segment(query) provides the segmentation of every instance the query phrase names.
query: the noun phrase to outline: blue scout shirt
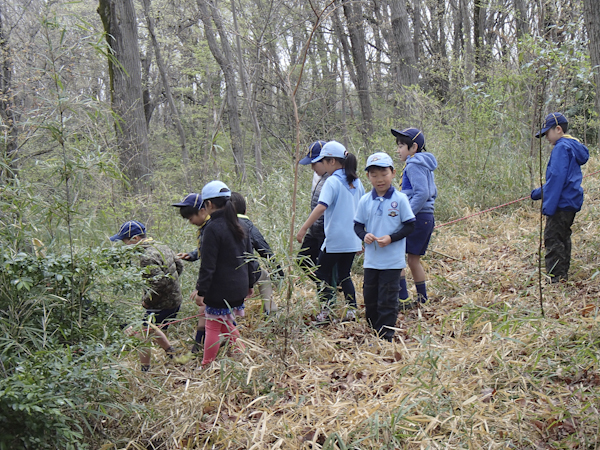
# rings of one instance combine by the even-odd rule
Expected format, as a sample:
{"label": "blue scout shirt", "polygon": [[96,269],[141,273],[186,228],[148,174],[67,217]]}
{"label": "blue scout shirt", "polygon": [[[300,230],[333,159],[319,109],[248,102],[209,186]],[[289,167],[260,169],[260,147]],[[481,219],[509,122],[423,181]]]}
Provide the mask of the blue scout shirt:
{"label": "blue scout shirt", "polygon": [[[413,213],[407,196],[391,186],[383,197],[379,197],[375,189],[361,198],[356,213],[355,222],[365,225],[366,231],[378,237],[389,235],[401,229],[404,222],[414,221],[415,217]],[[364,268],[383,270],[392,269],[402,269],[406,267],[405,256],[405,238],[381,248],[377,242],[365,245],[365,251]]]}
{"label": "blue scout shirt", "polygon": [[360,251],[362,247],[361,241],[355,233],[353,229],[357,204],[365,192],[362,184],[358,177],[350,186],[346,180],[346,175],[344,169],[338,169],[332,175],[328,177],[323,186],[319,198],[319,203],[327,207],[324,214],[325,220],[325,240],[320,250],[326,249],[328,253],[348,253]]}

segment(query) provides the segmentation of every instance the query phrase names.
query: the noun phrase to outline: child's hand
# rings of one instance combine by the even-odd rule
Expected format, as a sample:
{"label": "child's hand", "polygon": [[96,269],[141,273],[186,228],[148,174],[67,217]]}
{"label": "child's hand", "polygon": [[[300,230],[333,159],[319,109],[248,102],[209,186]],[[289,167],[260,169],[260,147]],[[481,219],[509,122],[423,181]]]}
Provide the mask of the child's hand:
{"label": "child's hand", "polygon": [[204,301],[204,297],[196,294],[195,299],[196,304],[200,307],[205,306]]}
{"label": "child's hand", "polygon": [[250,297],[254,294],[254,290],[251,286],[251,288],[249,288],[248,293],[246,297],[246,298]]}
{"label": "child's hand", "polygon": [[190,257],[188,253],[177,253],[177,257],[184,260],[189,260]]}
{"label": "child's hand", "polygon": [[135,332],[132,326],[130,326],[123,330],[123,331],[126,336],[130,336],[130,337],[134,335],[135,333]]}
{"label": "child's hand", "polygon": [[391,243],[391,238],[389,235],[385,235],[385,236],[378,238],[376,238],[376,240],[378,244],[381,248],[385,247]]}
{"label": "child's hand", "polygon": [[370,244],[377,240],[377,238],[371,233],[367,233],[364,238],[364,242],[368,244]]}
{"label": "child's hand", "polygon": [[298,243],[302,243],[307,231],[307,230],[302,227],[298,232],[296,236]]}

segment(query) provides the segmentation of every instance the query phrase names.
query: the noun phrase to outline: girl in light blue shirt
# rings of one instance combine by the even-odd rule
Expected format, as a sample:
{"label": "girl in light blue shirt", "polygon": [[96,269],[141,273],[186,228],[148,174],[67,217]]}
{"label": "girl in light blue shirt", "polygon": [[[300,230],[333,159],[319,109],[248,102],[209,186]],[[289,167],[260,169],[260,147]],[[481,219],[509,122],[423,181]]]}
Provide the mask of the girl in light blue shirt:
{"label": "girl in light blue shirt", "polygon": [[331,176],[326,180],[319,197],[319,202],[301,228],[297,235],[297,240],[301,243],[309,227],[321,216],[325,215],[325,239],[318,260],[318,268],[316,275],[321,282],[319,296],[322,303],[322,310],[317,316],[317,322],[324,322],[328,321],[335,294],[332,281],[333,269],[337,264],[338,277],[345,297],[350,307],[343,320],[355,320],[356,314],[356,301],[355,288],[350,275],[350,270],[356,253],[362,249],[361,241],[354,232],[354,219],[358,202],[365,192],[362,184],[357,174],[357,161],[355,156],[347,152],[343,145],[335,141],[329,141],[322,149],[320,155],[311,163],[323,162]]}

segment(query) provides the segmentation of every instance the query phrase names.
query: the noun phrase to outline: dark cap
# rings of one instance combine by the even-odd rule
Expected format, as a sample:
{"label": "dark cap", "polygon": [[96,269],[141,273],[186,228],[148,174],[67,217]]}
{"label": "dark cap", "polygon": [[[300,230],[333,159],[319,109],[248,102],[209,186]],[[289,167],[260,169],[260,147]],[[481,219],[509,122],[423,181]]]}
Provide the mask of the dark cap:
{"label": "dark cap", "polygon": [[196,208],[197,209],[201,209],[202,204],[203,200],[201,195],[197,193],[189,193],[181,202],[177,203],[171,205],[177,207],[182,207],[191,206]]}
{"label": "dark cap", "polygon": [[114,241],[133,238],[134,236],[143,235],[146,233],[146,229],[144,225],[137,221],[134,220],[125,222],[120,228],[119,232],[115,235],[108,238],[112,241]]}
{"label": "dark cap", "polygon": [[317,140],[309,146],[308,153],[304,158],[299,161],[299,164],[304,165],[311,164],[312,160],[319,156],[323,146],[327,143],[321,140]]}
{"label": "dark cap", "polygon": [[407,137],[413,141],[411,142],[417,143],[419,151],[423,149],[425,144],[425,140],[424,135],[422,131],[414,127],[410,127],[403,130],[391,129],[391,133],[396,137],[401,136]]}
{"label": "dark cap", "polygon": [[566,118],[563,114],[559,112],[554,112],[556,113],[551,113],[547,115],[545,121],[545,125],[543,129],[535,135],[536,138],[540,138],[544,136],[550,129],[558,125],[563,124],[568,124],[568,120]]}

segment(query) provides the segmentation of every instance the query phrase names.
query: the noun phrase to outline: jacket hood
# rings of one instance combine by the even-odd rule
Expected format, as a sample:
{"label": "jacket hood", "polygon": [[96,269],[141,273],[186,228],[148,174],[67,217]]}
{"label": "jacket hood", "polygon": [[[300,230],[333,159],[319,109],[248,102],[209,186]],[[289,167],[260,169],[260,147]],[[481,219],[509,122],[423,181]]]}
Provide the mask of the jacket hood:
{"label": "jacket hood", "polygon": [[426,152],[417,152],[412,158],[407,159],[406,164],[416,164],[421,165],[425,167],[431,171],[434,171],[437,167],[437,161],[433,154]]}
{"label": "jacket hood", "polygon": [[585,145],[584,145],[578,140],[569,136],[570,137],[563,137],[562,139],[568,140],[569,147],[573,150],[573,154],[578,165],[584,165],[588,161],[589,157],[589,151]]}

